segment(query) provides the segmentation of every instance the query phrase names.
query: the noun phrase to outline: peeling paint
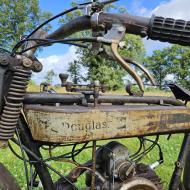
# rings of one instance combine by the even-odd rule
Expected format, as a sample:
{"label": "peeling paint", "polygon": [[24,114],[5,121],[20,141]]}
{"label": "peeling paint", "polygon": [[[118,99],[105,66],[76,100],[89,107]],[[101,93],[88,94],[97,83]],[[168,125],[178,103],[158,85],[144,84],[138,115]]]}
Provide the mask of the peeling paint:
{"label": "peeling paint", "polygon": [[137,109],[128,108],[127,106],[101,106],[97,108],[89,108],[78,106],[70,106],[67,110],[65,106],[57,108],[49,106],[26,106],[25,109],[26,116],[34,139],[41,141],[58,143],[75,142],[82,142],[94,140],[117,138],[152,135],[158,133],[172,133],[190,131],[190,109],[185,107],[163,106],[142,106]]}

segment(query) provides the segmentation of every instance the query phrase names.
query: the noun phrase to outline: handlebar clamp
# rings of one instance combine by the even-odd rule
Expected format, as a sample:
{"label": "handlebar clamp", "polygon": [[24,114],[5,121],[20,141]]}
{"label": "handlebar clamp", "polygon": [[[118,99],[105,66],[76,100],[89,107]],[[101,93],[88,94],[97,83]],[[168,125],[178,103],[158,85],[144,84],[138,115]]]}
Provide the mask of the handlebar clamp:
{"label": "handlebar clamp", "polygon": [[99,24],[99,16],[102,12],[101,10],[100,12],[96,12],[93,14],[92,14],[91,18],[91,22],[92,28],[96,28],[102,26],[100,27],[104,27],[104,26]]}

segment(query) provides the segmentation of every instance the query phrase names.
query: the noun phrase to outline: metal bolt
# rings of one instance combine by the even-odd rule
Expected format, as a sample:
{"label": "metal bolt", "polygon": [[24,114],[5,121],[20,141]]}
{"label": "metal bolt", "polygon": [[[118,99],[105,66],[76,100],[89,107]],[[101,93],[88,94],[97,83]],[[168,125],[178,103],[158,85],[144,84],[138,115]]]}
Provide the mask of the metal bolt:
{"label": "metal bolt", "polygon": [[31,67],[33,63],[33,61],[28,58],[24,58],[23,61],[23,66],[27,68]]}
{"label": "metal bolt", "polygon": [[37,61],[34,61],[33,65],[34,69],[33,67],[34,72],[38,72],[42,71],[43,67],[41,63]]}
{"label": "metal bolt", "polygon": [[0,64],[4,66],[7,66],[8,65],[10,61],[8,55],[0,53]]}

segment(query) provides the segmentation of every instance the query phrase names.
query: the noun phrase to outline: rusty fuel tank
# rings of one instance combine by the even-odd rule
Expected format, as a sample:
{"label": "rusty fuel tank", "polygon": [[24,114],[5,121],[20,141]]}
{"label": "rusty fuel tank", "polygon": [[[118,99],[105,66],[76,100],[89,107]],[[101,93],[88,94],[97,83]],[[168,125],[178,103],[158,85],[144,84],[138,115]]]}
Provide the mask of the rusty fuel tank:
{"label": "rusty fuel tank", "polygon": [[190,131],[190,109],[184,106],[150,105],[152,106],[144,105],[100,105],[97,107],[87,107],[76,105],[66,106],[58,106],[26,105],[24,109],[30,130],[34,139],[40,141],[57,143],[82,142],[96,140],[142,136],[171,133],[178,133],[186,131]]}

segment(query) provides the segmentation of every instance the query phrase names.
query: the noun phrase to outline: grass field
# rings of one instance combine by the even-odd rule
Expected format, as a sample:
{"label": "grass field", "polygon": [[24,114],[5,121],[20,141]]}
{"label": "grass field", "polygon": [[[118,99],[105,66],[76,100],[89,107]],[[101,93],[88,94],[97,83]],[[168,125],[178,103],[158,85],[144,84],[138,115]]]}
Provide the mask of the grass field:
{"label": "grass field", "polygon": [[[167,136],[161,136],[159,142],[162,148],[164,155],[164,162],[161,166],[156,169],[157,174],[161,177],[162,180],[164,185],[164,189],[167,190],[167,189],[172,172],[174,168],[175,161],[176,161],[183,137],[183,135],[173,135],[169,141],[167,140]],[[0,162],[4,163],[11,172],[16,178],[19,184],[22,188],[24,190],[26,189],[23,162],[18,159],[13,155],[9,149],[6,149],[1,151],[1,153]],[[134,153],[138,148],[138,143],[137,139],[121,139],[123,140],[118,140],[127,146],[131,153]],[[64,174],[69,172],[69,171],[72,167],[72,165],[64,163],[65,162],[53,162],[51,163],[50,163],[53,167],[57,169]],[[153,163],[154,162],[159,158],[158,155],[158,150],[156,147],[152,152],[151,151],[143,161],[144,163],[149,164]],[[91,151],[90,150],[86,150],[80,154],[77,158],[78,163],[83,163],[89,159],[90,159],[91,155]],[[53,151],[53,155],[62,154],[68,151],[68,147],[67,149],[62,148],[58,148]],[[83,180],[84,180],[84,176],[82,176],[78,183],[80,187],[84,185]],[[168,93],[156,92],[157,93],[152,93],[155,95],[162,95],[164,94],[169,96],[172,94]],[[36,88],[32,87],[30,87],[30,91],[36,91]],[[48,153],[47,152],[43,152],[44,157],[48,157]],[[102,141],[98,143],[100,144],[104,144],[108,141]],[[52,174],[54,179],[58,177],[54,174]],[[147,95],[153,95],[149,92],[148,91]],[[18,153],[20,149],[16,148],[15,148]]]}
{"label": "grass field", "polygon": [[[162,181],[164,184],[164,189],[167,190],[167,189],[169,182],[174,166],[183,137],[182,135],[173,135],[169,141],[167,141],[167,136],[162,136],[160,139],[160,144],[162,148],[164,155],[164,162],[161,166],[156,169],[157,174],[161,177]],[[1,153],[0,162],[4,163],[11,172],[16,178],[19,184],[22,188],[24,190],[26,189],[23,162],[18,159],[12,154],[10,150],[7,150],[9,149],[1,151]],[[123,140],[119,140],[119,141],[127,146],[131,153],[135,152],[136,149],[137,151],[138,145],[138,141],[135,139],[121,139]],[[61,162],[52,162],[51,165],[58,170],[63,173],[68,173],[72,166],[68,164]],[[151,151],[143,161],[143,163],[149,164],[154,162],[159,158],[157,149],[155,148],[152,152]],[[86,150],[80,154],[77,158],[78,163],[82,163],[90,159],[91,154],[91,150]],[[66,150],[62,148],[59,148],[53,151],[54,155],[61,154],[62,154],[67,151],[68,151],[68,149]],[[81,182],[84,180],[84,176],[80,179],[79,183],[79,187],[85,185]],[[44,157],[48,157],[48,153],[44,152]],[[103,142],[99,142],[99,144],[103,144],[107,142],[104,141]],[[56,179],[56,175],[52,174],[55,179]],[[15,149],[19,152],[18,148]]]}

